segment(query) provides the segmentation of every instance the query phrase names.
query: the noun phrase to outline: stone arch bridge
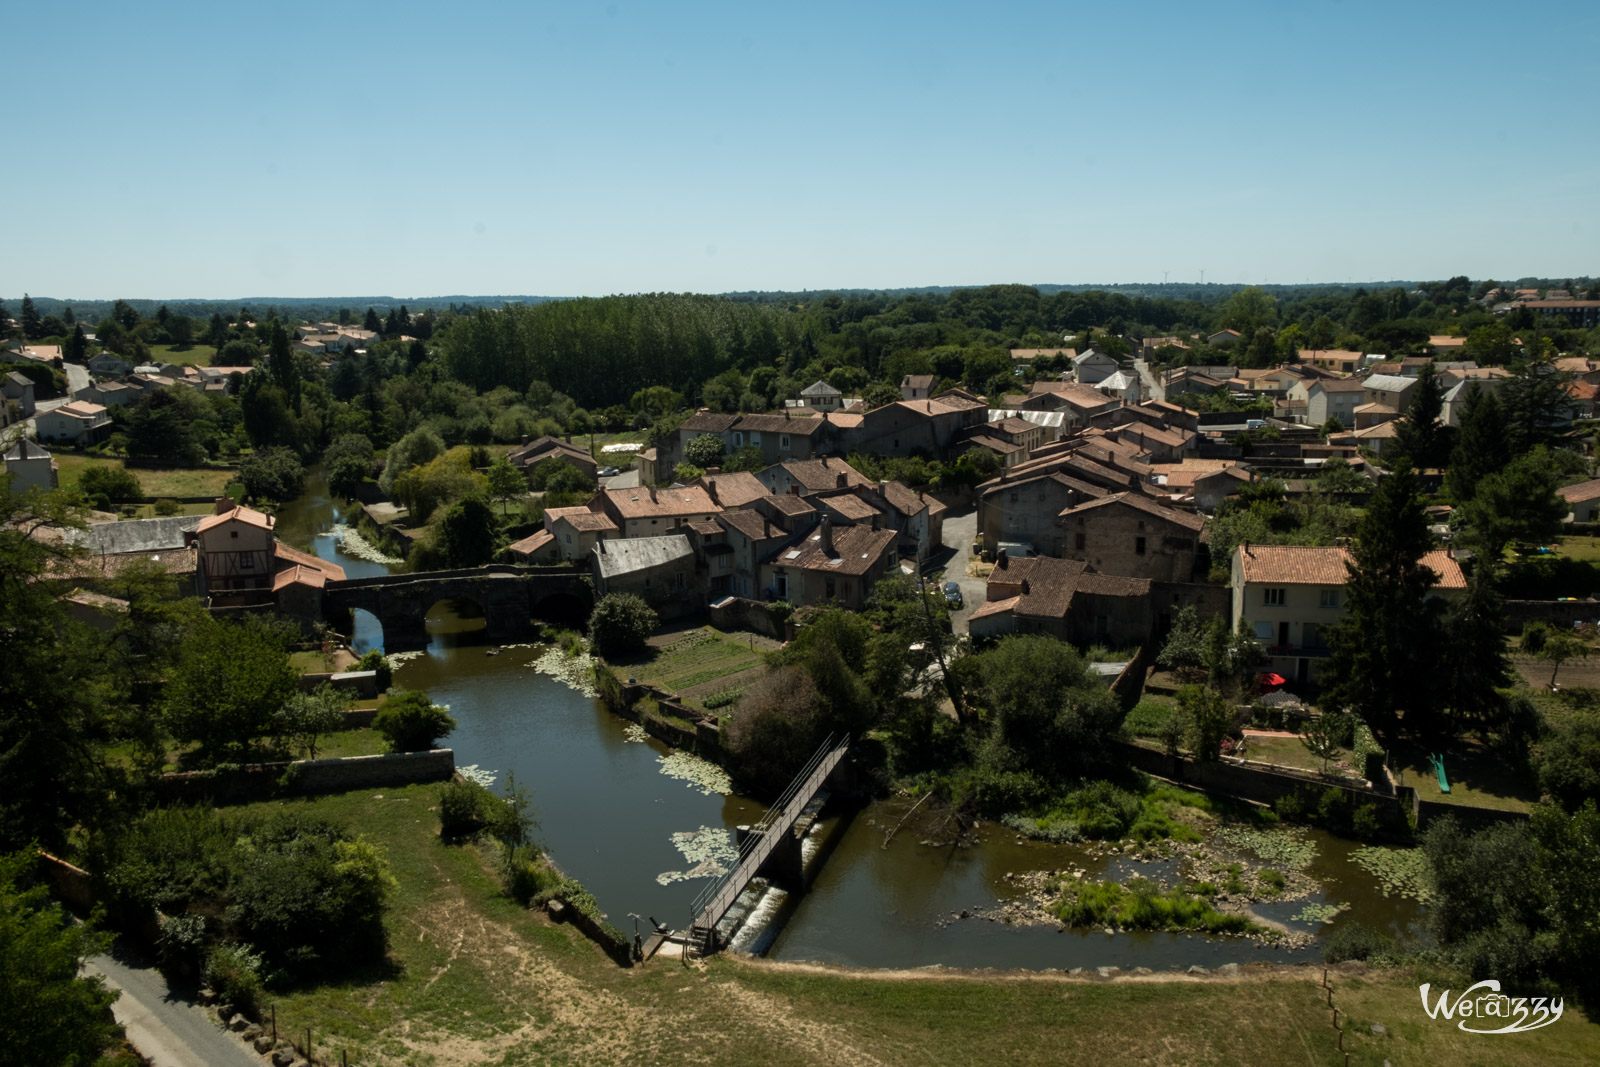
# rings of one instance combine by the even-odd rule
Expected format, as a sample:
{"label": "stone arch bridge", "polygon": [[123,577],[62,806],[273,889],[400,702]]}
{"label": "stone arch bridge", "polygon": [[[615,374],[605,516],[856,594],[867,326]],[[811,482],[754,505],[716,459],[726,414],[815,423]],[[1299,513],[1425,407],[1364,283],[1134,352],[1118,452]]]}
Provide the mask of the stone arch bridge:
{"label": "stone arch bridge", "polygon": [[461,599],[479,606],[486,621],[486,639],[493,644],[509,643],[524,635],[532,618],[580,624],[593,606],[593,589],[586,571],[563,568],[530,568],[505,565],[491,565],[472,569],[395,575],[327,582],[322,592],[322,618],[338,632],[353,633],[353,610],[369,610],[383,625],[385,651],[419,650],[429,644],[425,618],[430,607],[444,599]]}

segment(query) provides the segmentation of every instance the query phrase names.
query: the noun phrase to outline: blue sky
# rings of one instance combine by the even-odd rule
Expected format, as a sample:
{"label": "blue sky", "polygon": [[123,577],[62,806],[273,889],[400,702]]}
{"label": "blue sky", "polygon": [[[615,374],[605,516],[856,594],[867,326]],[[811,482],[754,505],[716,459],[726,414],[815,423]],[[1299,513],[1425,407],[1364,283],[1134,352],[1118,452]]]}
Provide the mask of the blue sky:
{"label": "blue sky", "polygon": [[1600,274],[1600,142],[1592,129],[1600,86],[1600,3],[1555,1],[1533,11],[1478,3],[813,4],[461,3],[153,3],[14,4],[4,20],[11,147],[0,178],[8,219],[0,292],[73,298],[602,293],[1049,282],[1217,281],[1283,282]]}

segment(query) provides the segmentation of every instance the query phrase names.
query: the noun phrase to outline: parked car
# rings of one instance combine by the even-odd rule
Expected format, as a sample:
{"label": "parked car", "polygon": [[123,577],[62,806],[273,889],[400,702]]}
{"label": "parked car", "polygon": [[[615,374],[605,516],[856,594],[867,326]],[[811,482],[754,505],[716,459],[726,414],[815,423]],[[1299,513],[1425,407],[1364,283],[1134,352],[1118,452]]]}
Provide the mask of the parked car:
{"label": "parked car", "polygon": [[964,606],[964,598],[958,582],[952,580],[946,582],[943,587],[944,596],[949,607],[958,609]]}
{"label": "parked car", "polygon": [[608,466],[603,468],[598,472],[600,477],[614,477],[621,473],[619,469],[614,466]]}

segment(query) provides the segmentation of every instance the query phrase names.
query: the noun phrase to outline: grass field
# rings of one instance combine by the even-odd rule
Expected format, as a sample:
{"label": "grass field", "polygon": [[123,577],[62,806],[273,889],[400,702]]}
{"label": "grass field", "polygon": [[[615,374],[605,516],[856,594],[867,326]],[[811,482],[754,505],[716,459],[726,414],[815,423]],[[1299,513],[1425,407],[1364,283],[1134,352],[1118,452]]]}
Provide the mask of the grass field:
{"label": "grass field", "polygon": [[1390,767],[1397,776],[1403,774],[1403,784],[1415,787],[1423,800],[1525,812],[1540,797],[1537,785],[1526,774],[1502,760],[1497,752],[1474,742],[1461,741],[1441,753],[1451,790],[1449,794],[1440,793],[1437,777],[1426,752],[1398,745],[1390,755]]}
{"label": "grass field", "polygon": [[712,684],[763,666],[765,649],[773,647],[772,643],[742,634],[734,635],[721,633],[706,626],[678,634],[668,646],[637,658],[618,662],[615,666],[629,676],[684,697],[690,704],[697,704],[696,698],[723,687]]}
{"label": "grass field", "polygon": [[[216,496],[225,495],[227,486],[236,479],[236,472],[224,469],[202,468],[154,469],[130,468],[146,494],[152,497]],[[83,470],[91,466],[124,467],[124,461],[118,458],[96,457],[65,453],[55,455],[58,468],[58,481],[63,486],[75,483]]]}
{"label": "grass field", "polygon": [[[1171,973],[1109,981],[1021,973],[861,972],[723,956],[689,966],[663,958],[630,970],[619,969],[570,927],[554,925],[505,898],[476,848],[443,845],[436,834],[438,786],[424,785],[254,805],[257,810],[290,808],[348,823],[385,848],[398,885],[387,921],[390,947],[386,964],[274,997],[279,1031],[311,1030],[318,1057],[367,1064],[536,1064],[885,1065],[1122,1063],[1342,1066],[1317,967],[1246,969],[1235,977],[1192,978]],[[1582,1064],[1600,1061],[1600,1031],[1571,1002],[1556,1025],[1517,1037],[1478,1037],[1424,1015],[1416,985],[1431,978],[1399,970],[1355,977],[1332,974],[1352,1064]],[[1384,1024],[1386,1035],[1371,1035],[1371,1023]]]}
{"label": "grass field", "polygon": [[[1307,749],[1298,737],[1265,737],[1252,735],[1242,758],[1318,773],[1324,773],[1323,761]],[[1338,755],[1327,765],[1327,773],[1353,775],[1354,758],[1350,750],[1341,748]]]}
{"label": "grass field", "polygon": [[181,365],[210,366],[215,358],[217,350],[212,346],[197,344],[174,350],[174,346],[158,345],[150,346],[150,363],[171,363]]}

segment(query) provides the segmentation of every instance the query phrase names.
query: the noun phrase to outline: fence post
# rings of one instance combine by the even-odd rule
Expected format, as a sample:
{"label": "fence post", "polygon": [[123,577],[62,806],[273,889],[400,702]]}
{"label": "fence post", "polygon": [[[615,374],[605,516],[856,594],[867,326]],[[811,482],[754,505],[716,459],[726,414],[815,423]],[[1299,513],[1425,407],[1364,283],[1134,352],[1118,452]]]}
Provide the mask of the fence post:
{"label": "fence post", "polygon": [[271,1007],[272,1023],[272,1036],[275,1046],[278,1039],[276,1024],[276,1014],[275,1001]]}
{"label": "fence post", "polygon": [[306,1043],[305,1054],[308,1060],[314,1062],[314,1056],[312,1048],[311,1033],[311,1028],[308,1026],[306,1030]]}

